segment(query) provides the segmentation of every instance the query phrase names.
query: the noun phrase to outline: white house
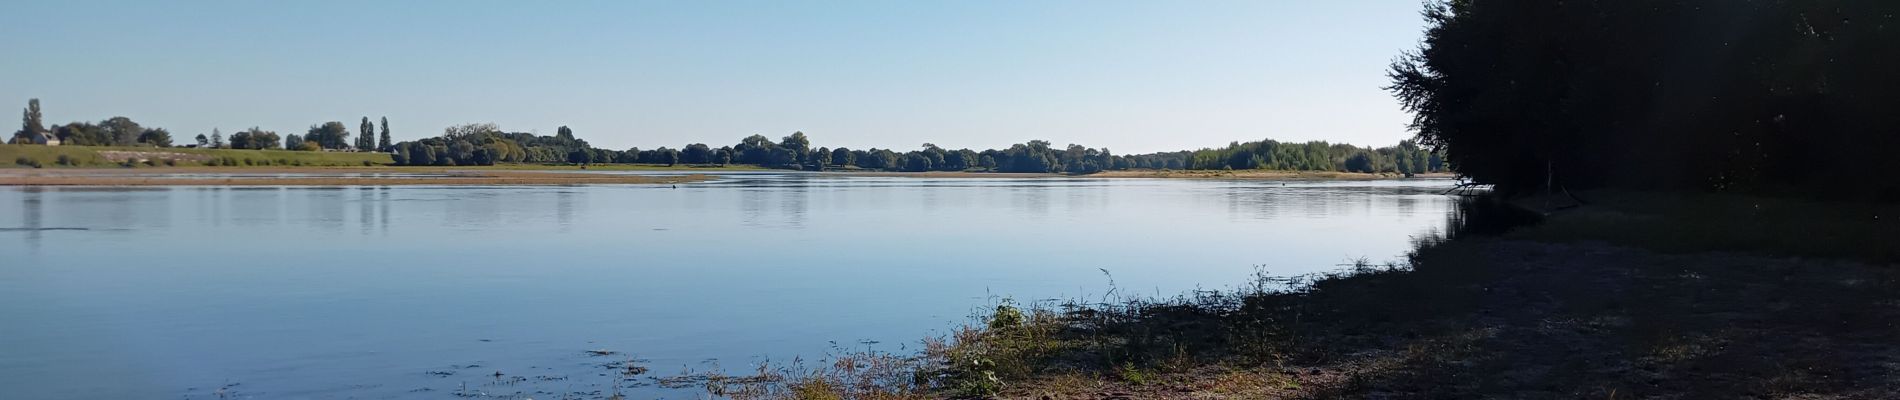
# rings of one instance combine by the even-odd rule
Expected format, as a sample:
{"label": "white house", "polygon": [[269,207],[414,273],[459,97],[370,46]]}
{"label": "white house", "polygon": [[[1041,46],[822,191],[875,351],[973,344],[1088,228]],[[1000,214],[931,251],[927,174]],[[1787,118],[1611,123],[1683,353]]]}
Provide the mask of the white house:
{"label": "white house", "polygon": [[42,131],[37,133],[28,133],[27,135],[33,144],[52,146],[57,146],[61,144],[61,141],[51,132]]}

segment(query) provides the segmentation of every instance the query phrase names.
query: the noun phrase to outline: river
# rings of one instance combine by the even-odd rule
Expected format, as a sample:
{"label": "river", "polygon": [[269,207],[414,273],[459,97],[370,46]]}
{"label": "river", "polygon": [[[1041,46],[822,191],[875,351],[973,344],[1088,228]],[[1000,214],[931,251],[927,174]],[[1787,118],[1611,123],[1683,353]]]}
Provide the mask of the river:
{"label": "river", "polygon": [[816,360],[847,350],[914,351],[923,337],[945,334],[1000,298],[1027,302],[1131,293],[1165,296],[1241,285],[1259,268],[1277,276],[1332,270],[1353,259],[1394,260],[1409,248],[1411,237],[1442,228],[1455,201],[1440,194],[1452,184],[1444,180],[1299,182],[1141,179],[861,177],[792,173],[731,174],[711,182],[670,186],[462,187],[0,187],[0,260],[0,393],[19,399],[242,398],[452,398],[463,393],[509,398],[586,398],[617,390],[641,398],[696,398],[699,392],[611,378],[605,364],[633,359],[660,375],[717,369],[750,370],[763,361]]}

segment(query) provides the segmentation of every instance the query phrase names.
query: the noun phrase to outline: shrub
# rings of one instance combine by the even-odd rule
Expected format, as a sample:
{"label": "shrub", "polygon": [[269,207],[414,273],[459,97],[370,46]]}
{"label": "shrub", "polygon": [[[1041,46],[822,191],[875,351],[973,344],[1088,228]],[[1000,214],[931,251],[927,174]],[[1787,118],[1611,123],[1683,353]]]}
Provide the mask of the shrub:
{"label": "shrub", "polygon": [[178,162],[174,159],[168,158],[161,161],[167,166],[176,166]]}
{"label": "shrub", "polygon": [[16,159],[16,165],[26,166],[35,168],[39,168],[42,166],[39,161],[31,158],[25,157],[20,157]]}
{"label": "shrub", "polygon": [[77,161],[73,158],[69,156],[64,154],[59,154],[56,159],[56,164],[66,166],[73,166],[77,165]]}
{"label": "shrub", "polygon": [[375,163],[369,160],[365,160],[361,162],[363,166],[369,167],[370,166],[375,166]]}

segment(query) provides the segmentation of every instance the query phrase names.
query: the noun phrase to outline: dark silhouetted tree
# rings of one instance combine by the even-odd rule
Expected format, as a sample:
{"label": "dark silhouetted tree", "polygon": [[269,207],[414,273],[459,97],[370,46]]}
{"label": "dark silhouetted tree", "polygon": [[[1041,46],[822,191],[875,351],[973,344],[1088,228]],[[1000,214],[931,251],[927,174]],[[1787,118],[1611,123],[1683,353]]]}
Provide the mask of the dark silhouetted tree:
{"label": "dark silhouetted tree", "polygon": [[387,152],[393,150],[388,122],[386,117],[380,117],[380,132],[377,150]]}

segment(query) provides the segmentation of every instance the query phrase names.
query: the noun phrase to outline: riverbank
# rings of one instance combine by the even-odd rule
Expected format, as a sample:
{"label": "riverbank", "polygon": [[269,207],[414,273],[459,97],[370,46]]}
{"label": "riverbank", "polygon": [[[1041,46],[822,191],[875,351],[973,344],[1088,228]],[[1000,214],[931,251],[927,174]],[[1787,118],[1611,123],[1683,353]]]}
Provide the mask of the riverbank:
{"label": "riverbank", "polygon": [[823,173],[847,176],[877,177],[960,178],[1133,178],[1156,179],[1260,180],[1315,181],[1407,179],[1448,179],[1456,177],[1450,174],[1421,174],[1408,178],[1398,174],[1384,173],[1355,173],[1351,172],[1254,170],[1239,171],[1217,170],[1130,170],[1104,171],[1088,174],[1030,173],[1014,173],[958,171],[899,172],[879,171],[827,171]]}
{"label": "riverbank", "polygon": [[203,167],[170,167],[146,169],[87,169],[83,168],[59,169],[0,169],[0,186],[384,186],[407,185],[572,185],[595,184],[673,184],[697,182],[713,179],[709,174],[691,174],[670,176],[567,173],[549,170],[533,171],[497,169],[420,167],[263,167],[241,168]]}
{"label": "riverbank", "polygon": [[[1262,277],[1241,289],[1192,293],[1169,299],[1117,297],[1096,301],[1015,305],[1006,302],[949,340],[928,340],[922,356],[852,355],[842,365],[809,371],[767,372],[710,386],[715,393],[756,398],[811,398],[812,392],[848,398],[1158,399],[1276,398],[1900,398],[1900,277],[1882,242],[1896,237],[1892,222],[1872,222],[1891,205],[1804,202],[1725,196],[1594,194],[1580,207],[1559,206],[1541,223],[1487,237],[1483,225],[1453,232],[1453,239],[1424,239],[1407,259],[1389,264],[1362,262],[1336,274],[1287,278]],[[1831,248],[1805,243],[1859,234],[1884,235]],[[1453,219],[1489,218],[1493,212],[1472,207]],[[915,384],[890,384],[889,377],[926,376]],[[1761,233],[1759,227],[1799,229]],[[1599,228],[1629,223],[1621,231]],[[1782,244],[1759,242],[1777,236]]]}
{"label": "riverbank", "polygon": [[[1229,179],[1252,180],[1370,180],[1407,178],[1401,174],[1389,173],[1366,173],[1327,171],[1238,170],[1120,170],[1116,171],[1104,171],[1087,175],[1089,177],[1118,178],[1159,178],[1182,179]],[[1456,177],[1452,174],[1437,173],[1415,175],[1411,178],[1430,178],[1447,179]]]}

